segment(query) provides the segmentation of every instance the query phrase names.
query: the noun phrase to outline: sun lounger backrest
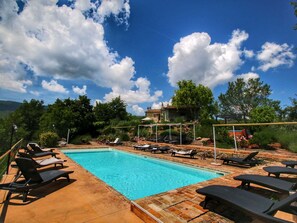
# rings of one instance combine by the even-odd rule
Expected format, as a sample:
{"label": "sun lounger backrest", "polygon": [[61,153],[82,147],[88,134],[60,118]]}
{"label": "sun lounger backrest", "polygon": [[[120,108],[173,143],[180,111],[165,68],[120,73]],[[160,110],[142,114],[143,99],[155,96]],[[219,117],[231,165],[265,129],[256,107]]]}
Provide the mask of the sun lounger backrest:
{"label": "sun lounger backrest", "polygon": [[118,143],[119,142],[119,138],[116,138],[114,142],[114,143]]}
{"label": "sun lounger backrest", "polygon": [[30,147],[33,151],[38,152],[42,152],[42,151],[38,144],[36,143],[28,143],[27,147]]}
{"label": "sun lounger backrest", "polygon": [[191,154],[197,154],[197,150],[193,149],[195,150],[192,150]]}
{"label": "sun lounger backrest", "polygon": [[28,182],[29,179],[30,181],[31,182],[42,182],[43,180],[37,170],[35,166],[33,161],[31,159],[27,158],[16,158],[15,161],[20,170],[22,174]]}
{"label": "sun lounger backrest", "polygon": [[18,153],[20,157],[31,158],[31,156],[30,155],[26,153],[18,152]]}
{"label": "sun lounger backrest", "polygon": [[297,193],[293,193],[295,194],[291,195],[284,199],[278,202],[274,203],[270,209],[265,212],[268,214],[272,214],[277,211],[283,209],[281,208],[285,208],[285,207],[290,205],[292,202],[297,201]]}
{"label": "sun lounger backrest", "polygon": [[260,152],[253,152],[251,153],[242,160],[243,161],[249,161],[250,160],[258,154]]}

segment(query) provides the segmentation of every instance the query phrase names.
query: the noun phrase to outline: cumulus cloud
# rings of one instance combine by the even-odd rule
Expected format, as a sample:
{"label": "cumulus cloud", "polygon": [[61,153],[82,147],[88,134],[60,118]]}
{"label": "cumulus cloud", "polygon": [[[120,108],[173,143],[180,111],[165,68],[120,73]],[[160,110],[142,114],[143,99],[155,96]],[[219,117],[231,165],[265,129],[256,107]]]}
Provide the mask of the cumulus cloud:
{"label": "cumulus cloud", "polygon": [[79,95],[86,95],[87,86],[85,85],[84,84],[82,88],[80,88],[77,86],[72,86],[72,88],[73,92]]}
{"label": "cumulus cloud", "polygon": [[[2,54],[0,54],[0,80],[1,78],[0,84],[0,88],[16,92],[22,93],[26,93],[27,91],[27,87],[31,85],[32,85],[32,81],[26,78],[26,74],[24,66],[20,63],[16,61],[13,61],[11,57],[9,56],[6,57]],[[0,53],[2,48],[1,43],[0,44]]]}
{"label": "cumulus cloud", "polygon": [[88,0],[76,0],[75,3],[75,8],[82,11],[85,11],[95,7],[95,4],[92,3]]}
{"label": "cumulus cloud", "polygon": [[132,110],[134,114],[139,116],[143,116],[144,114],[145,113],[143,108],[137,105],[132,105]]}
{"label": "cumulus cloud", "polygon": [[[104,99],[106,100],[104,101],[110,101],[114,98],[120,96],[122,100],[129,104],[143,103],[146,102],[153,102],[158,101],[158,100],[163,94],[163,92],[159,90],[155,91],[152,95],[150,92],[150,81],[146,78],[140,77],[135,81],[131,82],[132,86],[128,88],[113,87],[111,92],[105,95]],[[131,87],[134,89],[132,91]]]}
{"label": "cumulus cloud", "polygon": [[[124,24],[128,25],[127,21],[130,15],[130,9],[129,0],[103,0],[100,6],[98,7],[97,12],[102,21],[103,19],[112,15],[113,16],[114,16],[117,21],[121,23],[126,23]],[[121,15],[121,17],[118,16]]]}
{"label": "cumulus cloud", "polygon": [[66,89],[65,89],[63,85],[59,84],[56,80],[52,80],[49,82],[48,82],[44,80],[41,82],[42,88],[43,88],[47,90],[52,92],[63,93],[68,93],[70,92]]}
{"label": "cumulus cloud", "polygon": [[94,107],[98,105],[96,104],[98,104],[103,102],[99,99],[95,99],[93,105]]}
{"label": "cumulus cloud", "polygon": [[254,79],[259,78],[259,75],[257,73],[251,72],[249,72],[244,74],[238,75],[236,76],[235,79],[240,78],[245,79],[243,80],[247,82],[249,79]]}
{"label": "cumulus cloud", "polygon": [[296,55],[294,55],[292,51],[293,47],[285,43],[281,45],[275,43],[267,42],[262,46],[262,50],[258,52],[257,57],[261,65],[257,68],[265,72],[266,71],[272,68],[274,68],[278,67],[282,65],[285,65],[289,67],[293,66]]}
{"label": "cumulus cloud", "polygon": [[[202,84],[211,88],[217,86],[215,85],[226,83],[234,77],[234,73],[243,63],[241,57],[243,53],[241,46],[244,41],[248,39],[248,34],[244,31],[234,30],[231,38],[228,43],[224,44],[220,43],[215,43],[211,44],[211,37],[206,33],[194,33],[185,37],[181,38],[179,42],[174,45],[173,56],[168,58],[168,66],[169,70],[167,74],[169,82],[172,86],[176,86],[176,83],[181,80],[192,80],[197,84]],[[245,55],[252,56],[252,52],[245,50]]]}
{"label": "cumulus cloud", "polygon": [[172,101],[170,98],[170,101],[166,102],[168,101],[160,102],[156,102],[152,104],[151,108],[154,109],[160,109],[163,105],[164,107],[171,106],[172,105]]}
{"label": "cumulus cloud", "polygon": [[255,55],[253,51],[251,50],[244,49],[243,52],[244,56],[247,58],[251,58]]}
{"label": "cumulus cloud", "polygon": [[[130,14],[129,0],[92,1],[86,0],[78,0],[70,7],[64,6],[58,7],[55,1],[27,1],[21,13],[15,1],[0,1],[0,48],[1,52],[0,61],[6,63],[6,72],[0,72],[6,77],[5,87],[2,81],[0,88],[8,88],[15,91],[26,92],[27,85],[30,85],[24,66],[28,67],[36,78],[46,77],[57,80],[62,79],[66,80],[71,79],[86,79],[95,82],[98,86],[113,89],[108,98],[117,94],[124,94],[126,98],[133,97],[135,98],[127,101],[134,101],[138,98],[140,102],[153,101],[157,99],[162,93],[157,91],[150,95],[148,89],[144,90],[141,86],[141,79],[134,81],[135,70],[133,58],[123,56],[121,59],[116,51],[112,51],[108,46],[104,38],[104,29],[100,21],[94,19],[96,16],[86,15],[83,11],[96,8],[97,17],[104,18],[112,15],[120,22],[125,22],[128,18]],[[54,87],[46,82],[42,82],[49,88]],[[133,93],[141,93],[138,97],[133,96]],[[130,89],[137,87],[142,88],[135,91]],[[15,69],[7,69],[10,67],[15,67]]]}

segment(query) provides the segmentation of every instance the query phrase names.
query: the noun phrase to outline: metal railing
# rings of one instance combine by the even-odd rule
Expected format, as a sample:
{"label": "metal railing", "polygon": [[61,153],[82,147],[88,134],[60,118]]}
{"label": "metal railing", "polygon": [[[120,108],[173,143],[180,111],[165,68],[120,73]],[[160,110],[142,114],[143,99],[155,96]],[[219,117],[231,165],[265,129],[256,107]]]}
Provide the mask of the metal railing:
{"label": "metal railing", "polygon": [[0,179],[2,179],[2,177],[5,173],[8,174],[9,168],[10,165],[12,161],[14,161],[16,153],[18,152],[19,146],[21,143],[23,139],[21,139],[15,144],[7,151],[0,157]]}

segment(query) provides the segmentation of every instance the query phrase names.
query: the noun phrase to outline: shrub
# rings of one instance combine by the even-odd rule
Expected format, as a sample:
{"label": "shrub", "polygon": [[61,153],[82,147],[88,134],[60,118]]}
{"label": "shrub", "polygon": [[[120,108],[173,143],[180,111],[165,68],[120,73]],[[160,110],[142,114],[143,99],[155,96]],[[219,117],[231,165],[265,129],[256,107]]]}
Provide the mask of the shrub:
{"label": "shrub", "polygon": [[271,147],[269,147],[269,143],[270,144],[277,141],[276,136],[276,135],[275,131],[271,131],[273,130],[269,128],[266,128],[261,131],[257,132],[255,132],[251,140],[250,141],[251,144],[257,144],[262,148],[267,149],[271,149]]}
{"label": "shrub", "polygon": [[277,141],[281,144],[283,148],[288,149],[293,152],[297,152],[297,133],[296,131],[280,130],[278,130],[276,135]]}
{"label": "shrub", "polygon": [[59,137],[56,133],[52,132],[44,132],[46,133],[41,133],[40,136],[40,142],[42,146],[47,147],[56,147],[58,143]]}
{"label": "shrub", "polygon": [[234,148],[234,139],[230,137],[226,128],[218,128],[218,130],[216,134],[216,137],[217,147],[224,148]]}
{"label": "shrub", "polygon": [[120,139],[123,141],[130,141],[130,138],[128,134],[127,133],[123,133],[120,135]]}
{"label": "shrub", "polygon": [[73,139],[71,141],[72,144],[89,144],[89,141],[93,140],[92,139],[92,137],[88,134],[85,135],[77,136]]}
{"label": "shrub", "polygon": [[208,138],[212,138],[213,133],[212,132],[212,126],[210,125],[199,125],[201,126],[197,126],[196,129],[196,137]]}

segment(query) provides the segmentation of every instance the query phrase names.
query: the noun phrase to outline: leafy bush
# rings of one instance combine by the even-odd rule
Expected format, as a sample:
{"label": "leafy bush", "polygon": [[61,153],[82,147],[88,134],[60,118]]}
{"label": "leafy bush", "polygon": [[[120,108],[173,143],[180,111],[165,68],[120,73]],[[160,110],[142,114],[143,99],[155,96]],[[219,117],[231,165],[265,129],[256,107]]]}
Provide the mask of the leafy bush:
{"label": "leafy bush", "polygon": [[213,133],[212,132],[212,126],[210,125],[199,125],[201,126],[197,126],[196,129],[196,137],[208,138],[212,138]]}
{"label": "leafy bush", "polygon": [[273,132],[271,128],[266,128],[261,131],[257,132],[255,132],[251,140],[250,139],[250,143],[254,144],[258,144],[261,148],[267,149],[271,149],[271,147],[269,147],[269,143],[270,144],[277,141],[276,137],[276,133],[274,130]]}
{"label": "leafy bush", "polygon": [[226,128],[220,128],[216,135],[216,137],[217,147],[224,148],[233,148],[234,146],[234,139],[230,137]]}
{"label": "leafy bush", "polygon": [[92,137],[88,134],[85,135],[77,136],[73,139],[71,141],[72,144],[89,144],[89,141],[93,140],[92,139]]}
{"label": "leafy bush", "polygon": [[41,133],[40,136],[40,142],[42,146],[47,147],[56,147],[58,143],[59,137],[56,133],[52,132],[44,132],[46,133]]}
{"label": "leafy bush", "polygon": [[130,138],[128,134],[126,133],[122,133],[119,138],[123,141],[130,141]]}
{"label": "leafy bush", "polygon": [[[151,134],[149,129],[147,128],[140,128],[139,131],[139,136],[142,137],[148,138]],[[135,129],[137,130],[135,135],[136,136],[138,136],[138,132],[137,131],[138,131],[137,128]]]}
{"label": "leafy bush", "polygon": [[[161,133],[160,134],[161,137],[165,137],[165,136],[170,134],[169,130],[166,130]],[[171,130],[171,135],[174,136],[178,136],[181,134],[177,131],[173,130]]]}
{"label": "leafy bush", "polygon": [[295,131],[278,130],[276,135],[277,141],[281,144],[283,148],[288,149],[293,152],[297,152],[297,132]]}

